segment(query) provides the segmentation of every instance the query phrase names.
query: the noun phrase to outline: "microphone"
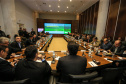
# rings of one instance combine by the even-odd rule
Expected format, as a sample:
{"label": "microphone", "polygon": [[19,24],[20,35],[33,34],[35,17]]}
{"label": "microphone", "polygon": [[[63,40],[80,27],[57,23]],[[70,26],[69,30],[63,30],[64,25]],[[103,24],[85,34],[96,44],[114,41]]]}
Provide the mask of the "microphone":
{"label": "microphone", "polygon": [[52,55],[53,60],[51,62],[53,65],[55,62],[55,52],[53,52],[53,57]]}

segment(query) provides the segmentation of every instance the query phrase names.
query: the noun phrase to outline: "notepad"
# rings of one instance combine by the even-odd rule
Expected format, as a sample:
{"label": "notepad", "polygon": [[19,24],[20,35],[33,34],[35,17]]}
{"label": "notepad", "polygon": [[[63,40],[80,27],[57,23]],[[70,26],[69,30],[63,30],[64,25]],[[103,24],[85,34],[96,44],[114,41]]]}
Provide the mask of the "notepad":
{"label": "notepad", "polygon": [[67,52],[64,50],[60,51],[63,52]]}
{"label": "notepad", "polygon": [[36,60],[36,62],[43,62],[40,60]]}
{"label": "notepad", "polygon": [[110,62],[114,62],[112,60],[108,60],[108,58],[103,58],[106,60]]}
{"label": "notepad", "polygon": [[87,50],[81,50],[81,52],[85,52]]}
{"label": "notepad", "polygon": [[93,67],[96,67],[99,66],[92,61],[89,61],[91,62],[87,62]]}
{"label": "notepad", "polygon": [[120,59],[124,59],[122,57],[118,57]]}
{"label": "notepad", "polygon": [[47,62],[51,67],[51,61],[47,61]]}
{"label": "notepad", "polygon": [[44,51],[38,51],[38,53],[44,53]]}
{"label": "notepad", "polygon": [[13,57],[18,57],[22,55],[16,55]]}
{"label": "notepad", "polygon": [[59,56],[55,58],[55,60],[59,60],[60,56]]}
{"label": "notepad", "polygon": [[48,51],[50,53],[55,51]]}

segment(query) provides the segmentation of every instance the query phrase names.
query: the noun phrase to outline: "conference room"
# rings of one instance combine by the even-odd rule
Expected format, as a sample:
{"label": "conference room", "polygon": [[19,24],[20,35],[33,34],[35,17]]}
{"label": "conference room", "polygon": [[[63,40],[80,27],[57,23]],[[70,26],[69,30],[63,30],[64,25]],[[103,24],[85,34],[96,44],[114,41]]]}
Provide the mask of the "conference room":
{"label": "conference room", "polygon": [[126,5],[125,7],[126,0],[0,0],[0,75],[0,84],[12,83],[13,84],[27,84],[31,83],[50,84],[126,84],[126,30],[125,26],[126,16]]}

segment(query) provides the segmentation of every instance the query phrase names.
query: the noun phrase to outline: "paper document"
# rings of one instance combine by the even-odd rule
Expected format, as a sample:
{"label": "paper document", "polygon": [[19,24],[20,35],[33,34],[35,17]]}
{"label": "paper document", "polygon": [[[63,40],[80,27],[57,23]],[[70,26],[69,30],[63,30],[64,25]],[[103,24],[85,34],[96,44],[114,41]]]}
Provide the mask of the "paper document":
{"label": "paper document", "polygon": [[110,62],[114,62],[112,60],[108,60],[108,58],[103,58],[106,60]]}
{"label": "paper document", "polygon": [[60,56],[59,56],[55,58],[55,60],[59,60]]}
{"label": "paper document", "polygon": [[91,62],[87,62],[93,67],[96,67],[99,66],[92,61],[89,61]]}
{"label": "paper document", "polygon": [[47,61],[47,62],[51,67],[51,61]]}

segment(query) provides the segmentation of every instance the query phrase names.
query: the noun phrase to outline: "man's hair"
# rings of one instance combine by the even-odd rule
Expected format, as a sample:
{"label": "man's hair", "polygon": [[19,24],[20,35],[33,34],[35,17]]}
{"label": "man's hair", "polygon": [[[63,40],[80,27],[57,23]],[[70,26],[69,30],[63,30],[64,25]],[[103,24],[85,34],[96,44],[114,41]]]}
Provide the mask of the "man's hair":
{"label": "man's hair", "polygon": [[15,33],[14,38],[18,37],[17,33],[16,35]]}
{"label": "man's hair", "polygon": [[70,54],[71,55],[76,55],[78,50],[79,46],[76,42],[72,41],[69,41],[67,47]]}
{"label": "man's hair", "polygon": [[7,41],[9,41],[9,39],[5,37],[0,37],[0,43],[3,44]]}
{"label": "man's hair", "polygon": [[26,59],[29,60],[33,60],[35,58],[37,51],[37,47],[33,46],[28,46],[25,51]]}
{"label": "man's hair", "polygon": [[95,37],[93,38],[96,40],[99,38]]}
{"label": "man's hair", "polygon": [[9,47],[5,46],[1,45],[3,46],[0,46],[0,53],[3,49],[4,52],[5,50],[5,49]]}

